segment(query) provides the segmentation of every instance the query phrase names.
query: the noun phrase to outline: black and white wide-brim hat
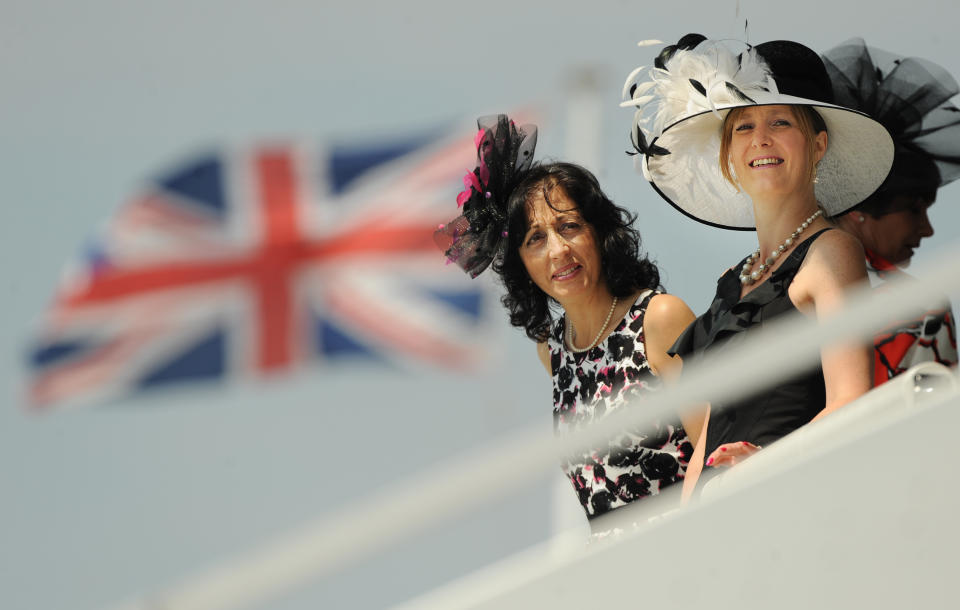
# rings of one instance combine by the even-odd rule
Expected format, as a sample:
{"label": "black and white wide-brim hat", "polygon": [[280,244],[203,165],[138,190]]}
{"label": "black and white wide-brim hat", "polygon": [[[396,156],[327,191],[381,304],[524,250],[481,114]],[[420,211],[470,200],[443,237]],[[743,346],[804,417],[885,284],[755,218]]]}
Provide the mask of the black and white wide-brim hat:
{"label": "black and white wide-brim hat", "polygon": [[690,34],[662,52],[646,81],[637,81],[643,69],[634,70],[625,84],[624,95],[631,98],[622,105],[637,107],[631,134],[644,175],[662,197],[683,213],[705,224],[734,230],[755,230],[752,199],[729,183],[721,174],[719,156],[723,120],[730,109],[754,105],[802,105],[812,107],[823,119],[828,131],[828,147],[817,168],[816,198],[827,216],[834,216],[854,207],[878,188],[891,168],[894,150],[892,138],[881,124],[861,112],[832,104],[831,84],[819,55],[803,45],[790,41],[775,41],[756,45],[736,55],[723,44]]}

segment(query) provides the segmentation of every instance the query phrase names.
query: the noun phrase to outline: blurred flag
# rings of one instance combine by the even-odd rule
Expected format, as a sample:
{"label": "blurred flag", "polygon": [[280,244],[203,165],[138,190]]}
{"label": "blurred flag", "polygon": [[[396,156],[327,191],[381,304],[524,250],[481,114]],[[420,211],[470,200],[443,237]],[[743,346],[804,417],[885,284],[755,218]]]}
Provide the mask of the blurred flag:
{"label": "blurred flag", "polygon": [[455,200],[463,174],[476,163],[471,129],[463,129],[459,139],[430,139],[375,146],[302,147],[288,144],[264,145],[197,156],[156,178],[118,212],[66,273],[29,355],[31,402],[38,406],[60,403],[97,402],[175,383],[278,372],[309,360],[361,359],[394,362],[418,361],[462,369],[478,362],[486,304],[484,283],[470,280],[455,266],[447,267],[431,236],[437,225],[456,213]]}

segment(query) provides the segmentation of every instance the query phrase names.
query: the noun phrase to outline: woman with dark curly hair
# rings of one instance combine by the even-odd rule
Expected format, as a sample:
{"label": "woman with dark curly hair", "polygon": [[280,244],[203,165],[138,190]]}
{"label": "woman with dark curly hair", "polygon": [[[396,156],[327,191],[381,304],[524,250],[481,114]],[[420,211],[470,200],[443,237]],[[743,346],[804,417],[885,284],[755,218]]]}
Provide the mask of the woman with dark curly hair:
{"label": "woman with dark curly hair", "polygon": [[[590,423],[660,387],[660,377],[674,372],[676,359],[667,355],[668,348],[695,316],[682,300],[661,291],[658,268],[640,253],[640,235],[632,226],[635,218],[612,202],[602,191],[595,177],[588,170],[570,163],[532,164],[533,127],[518,128],[503,115],[494,122],[481,118],[478,139],[479,168],[465,179],[464,215],[438,231],[448,257],[475,276],[491,263],[507,289],[502,301],[509,311],[511,323],[537,342],[538,355],[553,380],[554,424],[558,436]],[[694,448],[678,418],[624,431],[602,448],[568,457],[562,465],[590,521],[608,511],[653,494],[682,479]],[[692,414],[685,423],[694,431],[702,429],[702,418]]]}

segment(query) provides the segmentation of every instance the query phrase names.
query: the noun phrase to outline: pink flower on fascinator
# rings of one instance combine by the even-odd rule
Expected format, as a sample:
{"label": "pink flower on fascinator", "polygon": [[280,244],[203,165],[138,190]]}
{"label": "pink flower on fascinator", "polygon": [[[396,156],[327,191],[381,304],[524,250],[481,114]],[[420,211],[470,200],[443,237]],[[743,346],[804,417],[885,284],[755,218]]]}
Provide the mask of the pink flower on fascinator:
{"label": "pink flower on fascinator", "polygon": [[[476,133],[474,139],[474,144],[478,152],[478,159],[479,161],[477,169],[466,174],[463,179],[465,190],[459,193],[457,197],[458,207],[462,207],[465,202],[469,200],[472,195],[472,189],[481,194],[484,190],[484,188],[489,182],[490,172],[484,160],[487,151],[483,149],[489,149],[491,145],[490,139],[486,139],[487,129],[479,129]],[[479,172],[479,179],[477,175]]]}
{"label": "pink flower on fascinator", "polygon": [[457,197],[458,206],[462,206],[472,195],[472,191],[482,192],[482,186],[474,171],[466,173],[463,179],[465,190],[459,193]]}
{"label": "pink flower on fascinator", "polygon": [[474,145],[478,150],[484,138],[486,130],[481,128],[476,133],[474,139]]}
{"label": "pink flower on fascinator", "polygon": [[[485,188],[489,184],[490,176],[490,171],[487,162],[487,158],[491,153],[493,146],[493,134],[484,129],[480,129],[476,135],[474,140],[478,153],[478,165],[476,170],[479,174],[480,179]],[[483,188],[477,188],[478,192],[482,192]]]}

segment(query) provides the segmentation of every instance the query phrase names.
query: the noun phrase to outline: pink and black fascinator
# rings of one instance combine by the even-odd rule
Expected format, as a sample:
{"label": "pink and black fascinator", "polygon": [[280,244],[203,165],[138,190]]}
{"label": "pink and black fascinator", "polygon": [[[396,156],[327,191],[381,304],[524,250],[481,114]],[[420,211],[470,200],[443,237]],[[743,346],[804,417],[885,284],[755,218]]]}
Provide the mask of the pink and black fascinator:
{"label": "pink and black fascinator", "polygon": [[433,237],[449,261],[457,264],[473,278],[481,274],[502,252],[507,236],[507,204],[512,191],[532,165],[537,138],[537,128],[533,125],[518,126],[505,114],[482,117],[478,119],[478,131],[475,137],[477,152],[477,164],[475,169],[464,176],[465,189],[457,197],[458,206],[462,207],[462,215],[437,229]]}

